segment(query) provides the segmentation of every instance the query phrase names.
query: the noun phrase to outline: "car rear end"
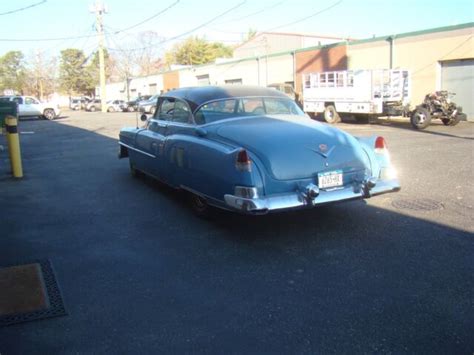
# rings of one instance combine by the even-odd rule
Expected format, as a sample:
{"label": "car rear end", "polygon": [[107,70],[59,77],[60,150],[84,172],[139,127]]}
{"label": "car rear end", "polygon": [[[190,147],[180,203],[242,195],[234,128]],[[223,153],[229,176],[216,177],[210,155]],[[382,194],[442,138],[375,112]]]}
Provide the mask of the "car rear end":
{"label": "car rear end", "polygon": [[367,198],[376,194],[399,191],[400,187],[390,163],[388,152],[384,139],[373,138],[361,141],[339,130],[317,123],[318,127],[311,126],[315,123],[295,124],[286,120],[278,120],[263,118],[234,125],[225,125],[216,131],[220,136],[241,145],[235,157],[235,165],[242,175],[249,174],[250,178],[242,179],[245,183],[233,185],[233,192],[224,195],[226,205],[232,209],[247,213],[257,214],[299,208],[308,208],[324,204],[355,199]]}

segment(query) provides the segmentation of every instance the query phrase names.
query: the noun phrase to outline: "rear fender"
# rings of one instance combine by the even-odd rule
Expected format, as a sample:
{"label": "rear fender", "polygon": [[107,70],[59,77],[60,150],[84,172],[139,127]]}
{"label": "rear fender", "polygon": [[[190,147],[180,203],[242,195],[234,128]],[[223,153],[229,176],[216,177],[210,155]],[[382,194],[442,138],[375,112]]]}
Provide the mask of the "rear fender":
{"label": "rear fender", "polygon": [[[170,183],[174,186],[180,187],[219,201],[224,201],[224,194],[233,194],[235,186],[239,186],[256,187],[260,195],[263,190],[263,185],[262,180],[255,156],[250,151],[249,153],[252,163],[250,171],[239,171],[236,166],[237,155],[242,148],[229,145],[199,137],[187,136],[176,136],[167,141],[167,160],[170,164],[169,168],[175,171],[174,177]],[[184,148],[187,156],[184,160],[182,166],[177,166],[172,152],[174,147],[180,147]]]}
{"label": "rear fender", "polygon": [[381,169],[386,168],[390,168],[391,166],[390,156],[388,150],[382,154],[375,152],[375,142],[378,136],[372,136],[368,137],[355,137],[359,142],[369,158],[371,165],[372,177],[379,177],[380,175]]}

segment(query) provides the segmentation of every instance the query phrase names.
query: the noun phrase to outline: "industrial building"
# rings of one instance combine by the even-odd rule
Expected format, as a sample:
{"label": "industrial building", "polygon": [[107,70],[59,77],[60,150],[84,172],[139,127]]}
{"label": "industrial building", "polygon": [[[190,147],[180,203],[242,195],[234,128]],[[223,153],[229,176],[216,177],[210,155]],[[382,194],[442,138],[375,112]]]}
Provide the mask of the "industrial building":
{"label": "industrial building", "polygon": [[473,90],[474,86],[474,22],[457,25],[358,40],[324,36],[281,33],[261,33],[235,49],[233,58],[219,60],[212,64],[184,67],[150,76],[134,78],[126,82],[107,84],[107,98],[125,99],[142,94],[155,94],[175,88],[188,86],[237,84],[266,86],[275,83],[285,83],[293,85],[299,95],[302,90],[302,74],[312,72],[364,69],[379,69],[398,68],[409,69],[412,79],[411,102],[413,106],[420,104],[426,94],[438,90],[446,90],[456,93],[455,102],[462,106],[469,119],[474,120]]}

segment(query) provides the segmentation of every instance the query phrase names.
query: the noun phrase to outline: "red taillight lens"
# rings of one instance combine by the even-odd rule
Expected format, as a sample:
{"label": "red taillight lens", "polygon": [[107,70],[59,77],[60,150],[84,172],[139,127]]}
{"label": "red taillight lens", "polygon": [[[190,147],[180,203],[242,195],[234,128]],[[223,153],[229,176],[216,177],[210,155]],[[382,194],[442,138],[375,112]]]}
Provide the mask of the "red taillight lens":
{"label": "red taillight lens", "polygon": [[251,169],[251,161],[247,151],[243,149],[238,152],[236,162],[236,166],[237,170],[242,171],[250,171]]}
{"label": "red taillight lens", "polygon": [[239,152],[237,156],[237,163],[243,164],[247,164],[250,163],[250,159],[246,150],[245,149],[240,151]]}
{"label": "red taillight lens", "polygon": [[375,149],[378,150],[382,150],[387,148],[386,142],[384,138],[380,136],[376,138],[375,143]]}

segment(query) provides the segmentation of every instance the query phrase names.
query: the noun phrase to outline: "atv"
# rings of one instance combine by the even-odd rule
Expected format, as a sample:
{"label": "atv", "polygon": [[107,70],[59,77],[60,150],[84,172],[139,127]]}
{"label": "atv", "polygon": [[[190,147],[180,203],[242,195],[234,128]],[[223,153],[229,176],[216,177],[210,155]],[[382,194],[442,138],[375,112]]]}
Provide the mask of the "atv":
{"label": "atv", "polygon": [[422,105],[417,106],[415,110],[411,112],[411,124],[416,129],[424,129],[429,125],[432,119],[440,118],[445,126],[453,126],[459,123],[459,121],[466,119],[466,115],[462,112],[462,107],[456,105],[451,99],[455,94],[447,91],[436,91],[436,92],[426,95]]}

